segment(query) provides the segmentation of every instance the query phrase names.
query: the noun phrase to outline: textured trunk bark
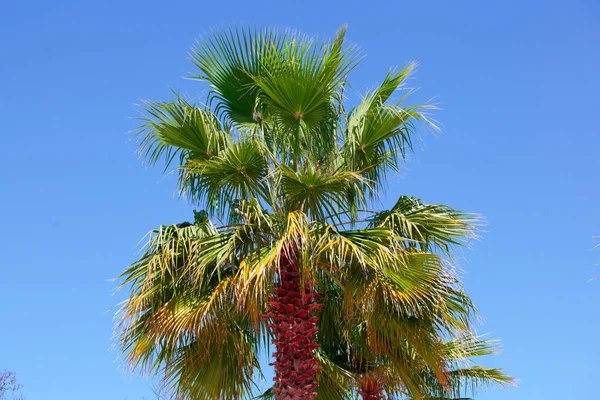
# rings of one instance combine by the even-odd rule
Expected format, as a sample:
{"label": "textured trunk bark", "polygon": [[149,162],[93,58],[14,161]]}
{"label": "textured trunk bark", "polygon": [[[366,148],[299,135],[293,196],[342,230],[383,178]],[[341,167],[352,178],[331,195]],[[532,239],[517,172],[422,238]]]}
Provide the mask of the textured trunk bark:
{"label": "textured trunk bark", "polygon": [[319,362],[315,355],[313,350],[319,347],[315,338],[317,317],[313,314],[319,311],[322,305],[315,302],[317,297],[310,282],[306,283],[304,288],[301,287],[297,260],[293,252],[281,254],[279,281],[273,299],[270,303],[269,311],[264,318],[273,320],[269,326],[274,336],[273,342],[276,347],[274,367],[275,371],[275,399],[280,400],[315,400],[317,387],[316,374],[320,368]]}
{"label": "textured trunk bark", "polygon": [[384,390],[380,379],[376,376],[364,375],[359,382],[360,387],[358,391],[361,395],[363,400],[380,400],[386,398],[383,394]]}

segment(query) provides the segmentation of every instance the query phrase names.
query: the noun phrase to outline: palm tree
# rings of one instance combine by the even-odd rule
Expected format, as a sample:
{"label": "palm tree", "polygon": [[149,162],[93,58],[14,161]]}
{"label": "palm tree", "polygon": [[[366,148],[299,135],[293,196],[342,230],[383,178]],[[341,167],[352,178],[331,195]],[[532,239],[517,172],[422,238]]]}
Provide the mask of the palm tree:
{"label": "palm tree", "polygon": [[[335,398],[333,389],[317,382],[335,382],[343,373],[319,351],[319,328],[324,326],[328,292],[339,292],[345,321],[362,316],[368,351],[390,353],[390,363],[407,364],[406,351],[397,347],[403,342],[441,383],[445,382],[444,364],[437,351],[438,330],[468,329],[469,301],[456,286],[457,281],[436,250],[471,237],[475,217],[443,206],[444,222],[425,227],[417,221],[429,218],[417,213],[412,220],[397,206],[382,215],[370,209],[385,184],[387,173],[399,170],[419,121],[432,125],[425,114],[431,105],[404,106],[409,91],[396,101],[389,100],[414,69],[414,63],[401,70],[390,70],[379,87],[365,95],[358,106],[346,112],[343,94],[348,75],[358,61],[356,48],[344,45],[345,28],[340,29],[332,42],[321,42],[290,31],[268,29],[219,31],[199,43],[191,57],[200,73],[193,77],[210,83],[209,105],[198,106],[177,95],[170,102],[150,102],[143,104],[144,124],[140,127],[141,151],[152,164],[162,159],[178,167],[180,191],[186,198],[204,208],[191,223],[163,226],[151,233],[145,252],[121,277],[131,294],[121,309],[120,343],[131,366],[162,372],[180,395],[197,399],[240,398],[250,393],[258,369],[257,354],[274,342],[275,399]],[[414,398],[420,398],[420,375],[403,376],[404,385]]]}

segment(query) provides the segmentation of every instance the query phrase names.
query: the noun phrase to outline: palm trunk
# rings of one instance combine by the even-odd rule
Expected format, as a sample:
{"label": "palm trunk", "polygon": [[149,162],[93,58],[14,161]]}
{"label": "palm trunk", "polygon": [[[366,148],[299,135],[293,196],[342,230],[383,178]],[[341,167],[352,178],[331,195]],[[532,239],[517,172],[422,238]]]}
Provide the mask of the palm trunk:
{"label": "palm trunk", "polygon": [[370,374],[366,373],[368,374],[363,375],[359,381],[359,389],[358,391],[361,395],[363,400],[380,400],[386,398],[383,394],[384,389],[380,377],[375,374]]}
{"label": "palm trunk", "polygon": [[315,302],[317,296],[311,283],[306,283],[302,289],[298,267],[298,260],[293,252],[286,252],[281,254],[279,279],[269,311],[264,317],[273,321],[269,326],[274,336],[273,342],[276,347],[274,367],[275,371],[275,400],[315,400],[317,387],[316,374],[320,368],[319,362],[315,355],[314,350],[319,347],[315,335],[317,318],[313,314],[321,309],[322,305]]}

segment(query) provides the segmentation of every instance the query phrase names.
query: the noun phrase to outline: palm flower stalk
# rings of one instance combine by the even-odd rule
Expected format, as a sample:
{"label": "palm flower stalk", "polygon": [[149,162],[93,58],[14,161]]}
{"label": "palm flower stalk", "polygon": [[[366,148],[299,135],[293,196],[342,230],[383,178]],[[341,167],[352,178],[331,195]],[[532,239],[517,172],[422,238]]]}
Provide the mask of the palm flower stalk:
{"label": "palm flower stalk", "polygon": [[358,393],[361,395],[363,400],[381,400],[385,398],[384,394],[384,385],[383,378],[375,372],[371,372],[373,373],[368,373],[361,376],[358,381],[359,385],[358,389]]}

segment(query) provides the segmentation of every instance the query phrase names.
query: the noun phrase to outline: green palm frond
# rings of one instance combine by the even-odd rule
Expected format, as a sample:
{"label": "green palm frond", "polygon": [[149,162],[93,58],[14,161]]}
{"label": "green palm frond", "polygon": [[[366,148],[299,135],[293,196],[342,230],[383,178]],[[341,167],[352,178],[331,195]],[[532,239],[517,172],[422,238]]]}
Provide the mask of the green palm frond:
{"label": "green palm frond", "polygon": [[142,137],[140,144],[140,152],[151,164],[155,164],[158,160],[165,158],[168,166],[179,156],[180,165],[189,157],[199,160],[206,160],[218,156],[220,152],[226,148],[231,141],[231,134],[223,129],[216,117],[210,111],[202,109],[185,101],[181,96],[177,95],[172,102],[144,102],[141,107],[143,124],[137,129],[137,134]]}
{"label": "green palm frond", "polygon": [[189,157],[183,167],[182,186],[189,198],[198,203],[205,204],[209,212],[224,215],[235,201],[247,198],[261,198],[265,201],[269,201],[270,197],[264,179],[267,173],[267,162],[256,142],[248,140],[232,144],[217,157],[209,159],[197,159]]}
{"label": "green palm frond", "polygon": [[414,69],[415,64],[409,64],[405,69],[389,71],[380,87],[366,95],[358,106],[349,112],[345,135],[343,139],[342,153],[351,170],[364,170],[365,177],[376,185],[370,190],[373,196],[377,194],[374,190],[382,186],[388,171],[397,171],[408,150],[412,149],[412,136],[415,130],[415,122],[424,121],[431,124],[425,113],[435,107],[429,104],[413,106],[401,106],[402,101],[411,93],[406,94],[396,103],[391,105],[385,104],[391,95],[395,92]]}
{"label": "green palm frond", "polygon": [[215,31],[198,42],[191,55],[191,60],[200,71],[200,74],[192,75],[193,78],[209,81],[212,89],[211,93],[213,100],[218,102],[216,109],[218,115],[223,115],[231,121],[238,124],[257,125],[261,119],[260,115],[261,111],[257,106],[258,93],[259,89],[252,76],[260,75],[263,69],[263,63],[274,49],[279,49],[291,38],[295,36],[294,32],[267,28],[237,28],[233,29]]}
{"label": "green palm frond", "polygon": [[319,383],[318,392],[318,398],[324,400],[349,400],[354,398],[354,395],[351,389],[352,385],[351,386],[352,377],[351,373],[345,370],[334,363],[322,351],[318,351],[317,356],[320,361],[321,369],[317,375],[317,379]]}
{"label": "green palm frond", "polygon": [[282,195],[286,202],[289,209],[296,209],[301,210],[316,219],[322,219],[327,215],[334,214],[347,207],[349,200],[347,195],[352,188],[364,180],[361,175],[353,172],[341,171],[330,174],[323,170],[318,170],[309,166],[307,171],[303,173],[295,171],[282,165],[278,168],[281,173],[281,185]]}
{"label": "green palm frond", "polygon": [[230,250],[236,245],[234,232],[221,233],[209,220],[201,218],[202,223],[196,226],[188,223],[171,226],[164,226],[152,233],[144,255],[123,274],[123,285],[131,288],[131,296],[122,307],[120,342],[126,357],[132,366],[164,375],[166,382],[182,395],[208,399],[217,398],[237,399],[253,385],[253,377],[259,366],[255,354],[261,346],[253,332],[252,322],[235,307],[234,277],[237,270],[235,256]]}
{"label": "green palm frond", "polygon": [[243,125],[259,125],[269,113],[275,115],[274,119],[282,123],[288,122],[297,127],[302,119],[307,127],[319,125],[330,110],[331,91],[336,89],[356,62],[352,49],[343,49],[345,28],[341,29],[331,43],[320,43],[293,31],[265,28],[232,29],[219,31],[200,41],[192,53],[192,60],[201,73],[192,77],[205,80],[211,84],[213,98],[218,101],[217,110],[235,123]]}
{"label": "green palm frond", "polygon": [[470,359],[470,358],[496,354],[499,344],[496,340],[485,340],[475,336],[468,335],[466,336],[458,337],[444,342],[441,346],[441,350],[444,354],[445,358],[455,361],[459,361]]}
{"label": "green palm frond", "polygon": [[[335,269],[328,271],[327,276],[335,276],[337,284],[322,288],[324,305],[319,332],[320,341],[328,355],[339,365],[360,374],[370,370],[378,365],[387,365],[391,375],[385,381],[386,393],[409,393],[412,398],[421,398],[423,385],[430,379],[434,379],[442,389],[449,383],[444,348],[440,348],[441,335],[469,331],[474,309],[468,297],[464,294],[451,270],[446,267],[438,255],[420,251],[400,245],[411,241],[382,226],[371,228],[339,232],[333,227],[321,228],[328,233],[321,236],[321,243],[326,244],[328,258],[316,262],[324,272],[329,266],[347,265],[337,276]],[[432,373],[431,377],[422,375],[423,368]],[[312,253],[318,256],[319,250]]]}
{"label": "green palm frond", "polygon": [[412,239],[411,245],[418,247],[423,251],[431,251],[440,250],[450,256],[452,246],[466,244],[469,239],[476,238],[475,230],[480,223],[481,219],[478,215],[455,210],[445,205],[439,205],[423,204],[420,199],[408,196],[401,196],[392,209],[388,211],[383,211],[372,218],[372,225],[377,226],[383,226],[387,227],[400,236]]}
{"label": "green palm frond", "polygon": [[[322,300],[324,304],[319,332],[320,340],[327,352],[338,364],[360,371],[372,362],[388,364],[392,366],[395,375],[401,378],[403,388],[409,391],[414,398],[421,398],[422,374],[415,374],[415,360],[410,356],[413,352],[417,354],[421,363],[436,374],[436,378],[443,382],[446,378],[442,355],[438,347],[439,340],[433,332],[449,332],[468,330],[472,308],[466,306],[460,309],[453,305],[458,288],[438,256],[428,253],[406,252],[395,253],[393,249],[403,249],[393,245],[394,234],[383,227],[340,233],[338,237],[322,239],[323,243],[327,243],[327,254],[335,259],[327,258],[317,263],[324,272],[331,265],[349,265],[337,277],[335,269],[327,271],[327,276],[336,276],[338,284],[321,289],[326,293]],[[335,343],[352,345],[348,350]],[[409,348],[399,347],[398,343],[404,343]],[[312,252],[318,256],[319,249]]]}
{"label": "green palm frond", "polygon": [[447,373],[449,385],[445,387],[441,386],[438,381],[431,376],[428,370],[423,370],[426,382],[425,390],[428,395],[427,400],[442,399],[453,399],[467,395],[474,395],[480,388],[495,385],[505,386],[514,384],[515,380],[497,368],[488,368],[476,365],[470,365],[475,357],[496,354],[498,343],[492,340],[484,340],[474,336],[468,335],[448,340],[440,344],[440,349],[444,356],[448,371]]}
{"label": "green palm frond", "polygon": [[277,150],[286,161],[295,162],[307,156],[315,157],[311,160],[314,164],[321,158],[328,155],[337,144],[337,138],[335,134],[338,108],[335,101],[336,95],[356,61],[352,47],[345,49],[343,45],[346,31],[345,27],[340,29],[332,43],[319,43],[299,37],[289,41],[282,48],[275,48],[263,62],[263,69],[260,74],[252,75],[260,90],[259,95],[267,116],[269,131]]}
{"label": "green palm frond", "polygon": [[423,390],[427,393],[425,399],[429,400],[440,399],[445,399],[449,400],[468,395],[475,395],[477,391],[483,388],[497,385],[501,386],[514,385],[514,379],[501,371],[503,370],[496,368],[487,368],[480,366],[474,366],[451,370],[447,374],[449,383],[446,387],[442,387],[435,379],[429,378],[426,386]]}
{"label": "green palm frond", "polygon": [[211,400],[216,398],[233,400],[249,398],[254,386],[253,378],[256,370],[259,366],[249,328],[234,323],[214,333],[215,341],[207,342],[197,338],[188,345],[178,347],[165,370],[165,381],[173,386],[177,394],[184,398],[202,399]]}

